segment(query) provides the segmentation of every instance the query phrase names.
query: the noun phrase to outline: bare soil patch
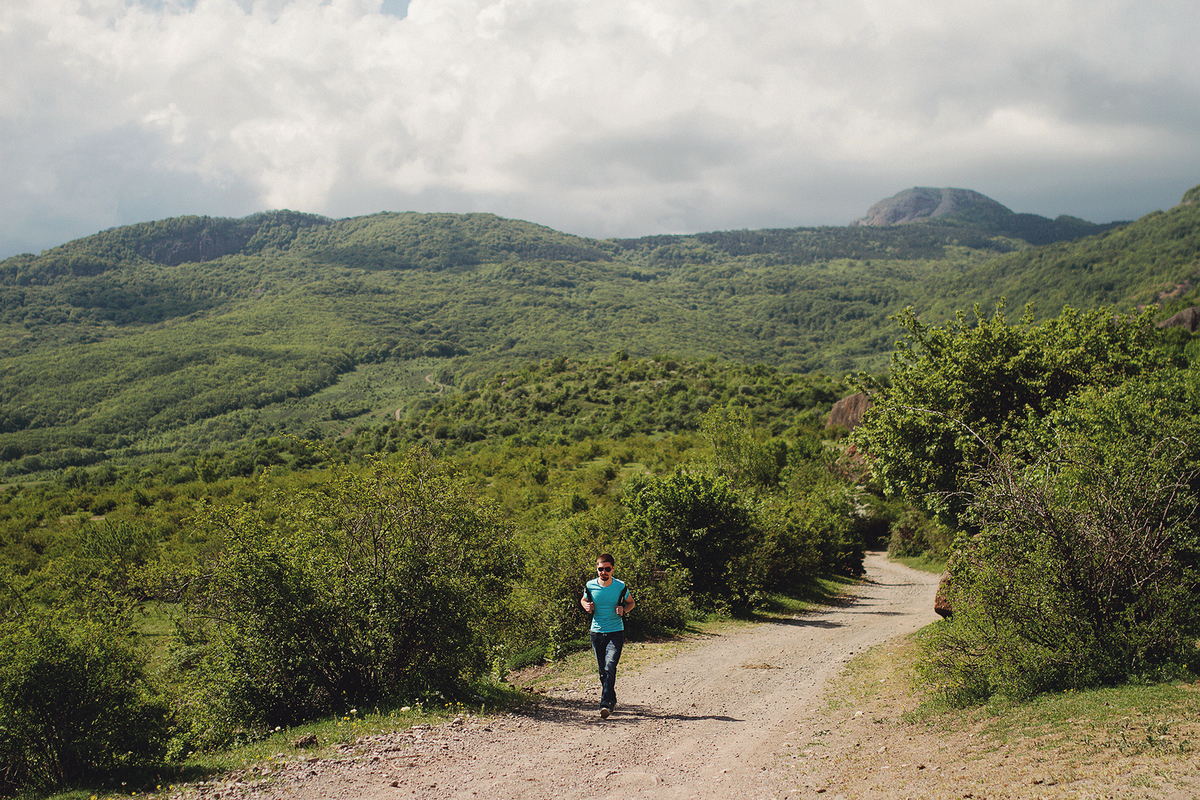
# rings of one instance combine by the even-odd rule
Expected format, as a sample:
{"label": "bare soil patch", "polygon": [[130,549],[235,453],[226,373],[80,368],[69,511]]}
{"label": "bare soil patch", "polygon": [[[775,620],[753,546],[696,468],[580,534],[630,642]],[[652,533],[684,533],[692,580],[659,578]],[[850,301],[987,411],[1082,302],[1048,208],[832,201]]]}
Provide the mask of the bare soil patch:
{"label": "bare soil patch", "polygon": [[[174,798],[327,798],[377,800],[400,798],[576,799],[605,796],[652,798],[816,798],[1199,797],[1200,779],[1195,753],[1184,746],[1122,750],[1099,735],[1089,740],[1058,729],[998,739],[985,712],[910,720],[921,698],[914,692],[912,632],[937,619],[932,607],[938,576],[912,570],[870,553],[866,580],[845,605],[770,623],[731,627],[718,635],[683,643],[629,643],[622,661],[616,713],[605,722],[598,716],[596,676],[523,675],[534,699],[519,712],[487,717],[464,715],[441,727],[422,726],[359,740],[328,757],[305,758],[302,754],[216,781],[179,789]],[[1185,725],[1171,736],[1200,738]]]}

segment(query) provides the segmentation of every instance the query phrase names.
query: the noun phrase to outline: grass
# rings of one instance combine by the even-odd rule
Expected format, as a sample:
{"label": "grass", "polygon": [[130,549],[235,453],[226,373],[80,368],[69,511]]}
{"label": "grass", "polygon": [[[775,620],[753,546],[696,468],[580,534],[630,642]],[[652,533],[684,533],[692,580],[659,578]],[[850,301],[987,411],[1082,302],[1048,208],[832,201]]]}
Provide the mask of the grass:
{"label": "grass", "polygon": [[[966,708],[951,707],[943,698],[925,694],[920,704],[904,715],[905,723],[931,725],[947,733],[975,728],[977,735],[996,744],[1021,743],[1057,758],[1132,757],[1145,755],[1163,757],[1179,756],[1194,757],[1200,750],[1200,678],[1156,683],[1132,682],[1123,685],[1043,694],[1022,703],[995,697],[983,705]],[[923,692],[917,681],[915,665],[925,629],[910,637],[901,657],[908,664],[909,691]]]}
{"label": "grass", "polygon": [[946,570],[946,560],[932,557],[927,553],[923,553],[918,556],[893,556],[889,554],[889,559],[914,569],[933,574],[940,574]]}
{"label": "grass", "polygon": [[1178,681],[1151,685],[1129,684],[1123,686],[1043,695],[1025,704],[992,703],[983,709],[994,717],[984,729],[990,737],[1002,740],[1017,736],[1038,741],[1043,748],[1078,747],[1090,752],[1113,751],[1126,756],[1143,754],[1188,755],[1200,751],[1200,681]]}
{"label": "grass", "polygon": [[770,594],[757,604],[751,618],[755,620],[789,617],[806,612],[818,607],[836,604],[841,597],[853,589],[858,583],[858,579],[847,577],[824,577],[815,579],[794,594]]}
{"label": "grass", "polygon": [[[876,647],[852,659],[827,688],[825,708],[813,718],[805,749],[829,761],[807,760],[805,779],[819,786],[854,783],[865,796],[887,796],[894,787],[887,779],[907,781],[908,796],[948,797],[977,796],[1044,797],[1048,798],[1149,796],[1175,791],[1171,796],[1198,796],[1197,756],[1200,751],[1200,679],[1188,679],[1046,694],[1026,702],[993,701],[968,708],[953,707],[921,682],[916,668],[926,630]],[[899,771],[916,764],[920,774]]]}

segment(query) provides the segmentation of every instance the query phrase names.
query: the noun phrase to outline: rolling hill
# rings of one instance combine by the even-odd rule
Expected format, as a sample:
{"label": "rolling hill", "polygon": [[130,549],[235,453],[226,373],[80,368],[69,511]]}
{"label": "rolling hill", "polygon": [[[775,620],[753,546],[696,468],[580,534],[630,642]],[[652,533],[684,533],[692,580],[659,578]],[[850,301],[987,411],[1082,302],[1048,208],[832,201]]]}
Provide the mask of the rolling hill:
{"label": "rolling hill", "polygon": [[938,191],[940,213],[908,215],[906,224],[875,224],[593,240],[486,214],[383,213],[340,220],[288,211],[267,212],[240,219],[184,217],[113,229],[45,251],[0,261],[0,463],[10,476],[93,463],[117,456],[210,446],[299,427],[327,436],[354,424],[395,416],[442,384],[458,390],[481,386],[498,371],[560,356],[657,355],[766,365],[788,373],[882,371],[899,331],[887,318],[909,305],[935,320],[976,304],[1033,302],[1039,315],[1054,315],[1063,304],[1131,306],[1169,295],[1176,305],[1192,298],[1200,244],[1200,214],[1193,189],[1179,206],[1118,227],[1016,214],[975,192],[913,189],[903,203],[928,206]]}

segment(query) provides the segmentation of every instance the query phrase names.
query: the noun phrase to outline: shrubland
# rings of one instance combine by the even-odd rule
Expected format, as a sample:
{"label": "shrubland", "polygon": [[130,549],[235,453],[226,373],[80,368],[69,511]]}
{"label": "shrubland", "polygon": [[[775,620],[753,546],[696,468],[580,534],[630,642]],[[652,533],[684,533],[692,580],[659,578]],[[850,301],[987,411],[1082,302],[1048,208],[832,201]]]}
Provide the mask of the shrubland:
{"label": "shrubland", "polygon": [[[822,576],[855,574],[870,530],[861,490],[838,469],[838,450],[820,422],[845,387],[826,378],[783,374],[772,368],[617,355],[601,361],[552,360],[498,376],[478,391],[442,394],[402,418],[330,439],[267,437],[244,449],[178,455],[152,464],[67,469],[57,481],[8,486],[0,526],[4,544],[0,631],[7,658],[0,686],[0,709],[7,720],[0,743],[12,766],[2,777],[7,790],[91,782],[141,766],[179,764],[190,753],[254,740],[282,727],[355,709],[455,702],[517,666],[560,656],[585,645],[586,619],[577,602],[597,552],[611,551],[639,600],[629,628],[634,637],[670,633],[707,614],[747,614],[778,596],[803,592]],[[64,729],[94,732],[64,739]]]}
{"label": "shrubland", "polygon": [[[876,402],[854,437],[872,461],[873,475],[887,495],[905,498],[924,511],[927,528],[956,531],[947,553],[951,614],[930,636],[923,668],[926,680],[956,702],[976,702],[995,695],[1024,699],[1040,693],[1181,675],[1199,668],[1197,642],[1200,630],[1200,407],[1193,347],[1180,345],[1179,334],[1155,329],[1150,314],[1121,315],[1108,308],[1084,313],[1065,308],[1060,318],[1037,323],[1028,315],[1010,325],[999,306],[993,315],[930,328],[905,314],[908,340],[895,354],[889,384],[869,386]],[[917,538],[893,527],[896,550]]]}
{"label": "shrubland", "polygon": [[[746,231],[596,242],[489,215],[386,214],[340,221],[282,211],[236,220],[184,218],[134,226],[0,263],[0,466],[5,478],[0,529],[0,791],[103,782],[142,766],[176,768],[191,753],[259,739],[277,728],[358,708],[453,702],[519,667],[584,647],[585,620],[577,601],[598,551],[612,552],[639,600],[630,633],[644,637],[677,630],[704,614],[748,614],[809,589],[820,576],[857,574],[864,547],[889,540],[893,553],[948,558],[954,615],[933,630],[923,670],[929,684],[959,702],[1167,676],[1196,668],[1198,572],[1196,343],[1190,332],[1156,330],[1152,320],[1195,298],[1198,207],[1188,203],[1079,241],[1032,249],[1020,229],[960,219],[888,229],[840,228]],[[852,390],[839,374],[865,368],[874,406],[853,436],[823,426],[831,404]],[[1010,323],[1000,297],[1039,301]],[[883,371],[895,338],[889,317],[907,334]],[[1160,312],[1135,313],[1139,301],[1161,301]]]}
{"label": "shrubland", "polygon": [[595,360],[623,347],[635,360],[670,354],[677,358],[765,365],[802,374],[884,370],[899,331],[888,319],[912,305],[933,325],[976,303],[1034,300],[1037,319],[1053,318],[1064,304],[1085,308],[1194,300],[1199,207],[1189,202],[1116,228],[1061,219],[1034,231],[1017,215],[1007,220],[943,217],[912,225],[733,231],[601,241],[484,214],[382,214],[339,220],[281,210],[236,220],[189,216],[114,229],[45,251],[0,261],[0,475],[11,479],[190,450],[212,450],[283,433],[321,439],[410,409],[428,393],[427,377],[456,391],[479,390],[497,375],[560,357]]}

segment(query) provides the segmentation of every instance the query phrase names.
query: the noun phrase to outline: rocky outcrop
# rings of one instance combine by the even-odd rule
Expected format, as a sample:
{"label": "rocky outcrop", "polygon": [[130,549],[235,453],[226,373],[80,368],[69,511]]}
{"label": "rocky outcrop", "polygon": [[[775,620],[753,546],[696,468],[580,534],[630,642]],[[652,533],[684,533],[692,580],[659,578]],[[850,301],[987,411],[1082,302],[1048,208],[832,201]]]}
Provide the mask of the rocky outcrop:
{"label": "rocky outcrop", "polygon": [[1165,320],[1158,323],[1157,327],[1161,328],[1178,327],[1184,327],[1190,332],[1195,333],[1200,326],[1200,307],[1190,307],[1179,312]]}
{"label": "rocky outcrop", "polygon": [[206,225],[183,235],[167,236],[142,244],[138,249],[138,254],[152,261],[171,266],[189,262],[205,262],[241,251],[253,235],[255,231],[232,225]]}
{"label": "rocky outcrop", "polygon": [[884,226],[910,223],[955,214],[968,214],[975,216],[1013,215],[1010,209],[978,192],[967,189],[916,187],[874,204],[868,211],[867,216],[851,223],[852,226]]}
{"label": "rocky outcrop", "polygon": [[860,424],[864,413],[871,407],[872,403],[868,396],[863,391],[836,401],[831,410],[827,424],[827,428],[839,426],[852,429]]}
{"label": "rocky outcrop", "polygon": [[944,618],[949,618],[952,614],[952,609],[949,598],[950,580],[950,574],[948,570],[942,573],[936,593],[934,603],[934,609],[937,614]]}
{"label": "rocky outcrop", "polygon": [[1014,212],[998,202],[978,192],[967,189],[916,187],[874,204],[865,217],[850,223],[851,226],[890,226],[917,223],[951,224],[986,235],[1018,238],[1036,246],[1098,234],[1126,223],[1115,222],[1100,225],[1063,214],[1053,219],[1034,214]]}

